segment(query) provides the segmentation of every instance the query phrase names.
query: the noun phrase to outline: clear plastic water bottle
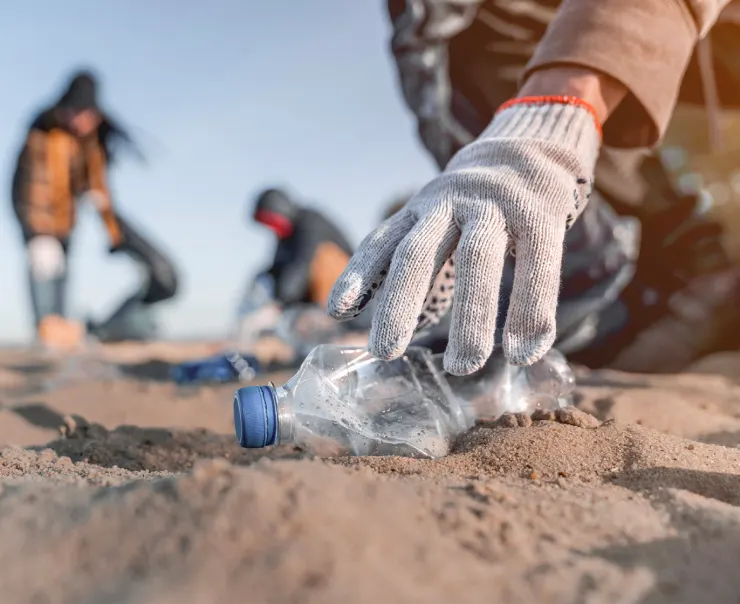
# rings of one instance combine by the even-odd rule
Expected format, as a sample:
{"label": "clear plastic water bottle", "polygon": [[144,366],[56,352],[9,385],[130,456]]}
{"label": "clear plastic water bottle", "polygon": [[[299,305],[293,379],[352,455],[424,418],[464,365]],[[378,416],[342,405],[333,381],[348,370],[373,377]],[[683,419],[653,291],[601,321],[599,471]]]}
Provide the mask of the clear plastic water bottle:
{"label": "clear plastic water bottle", "polygon": [[292,444],[321,456],[364,455],[395,455],[432,458],[446,455],[457,437],[471,426],[478,417],[506,412],[553,408],[567,405],[574,383],[570,369],[560,353],[552,352],[531,368],[516,368],[496,358],[477,374],[463,378],[455,378],[441,371],[441,358],[433,356],[427,348],[410,347],[401,359],[389,361],[376,360],[364,349],[322,345],[313,350],[294,377],[283,386],[255,386],[238,389],[234,399],[234,417],[237,439],[244,448],[259,448],[279,444]]}
{"label": "clear plastic water bottle", "polygon": [[464,429],[464,415],[446,383],[433,366],[431,353],[427,349],[409,348],[402,358],[389,362],[374,359],[365,349],[320,345],[311,352],[294,377],[281,387],[269,386],[246,387],[237,391],[234,400],[234,415],[237,437],[243,447],[253,448],[292,443],[321,456],[364,455],[401,455],[415,457],[438,457],[446,454],[455,437]]}

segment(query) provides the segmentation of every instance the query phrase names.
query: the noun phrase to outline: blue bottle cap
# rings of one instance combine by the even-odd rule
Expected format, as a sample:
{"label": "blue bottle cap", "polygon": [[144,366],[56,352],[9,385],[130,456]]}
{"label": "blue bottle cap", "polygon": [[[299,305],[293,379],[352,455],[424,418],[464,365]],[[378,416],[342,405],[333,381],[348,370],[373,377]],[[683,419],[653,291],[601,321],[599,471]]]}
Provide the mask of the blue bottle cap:
{"label": "blue bottle cap", "polygon": [[271,386],[250,386],[237,389],[234,398],[234,420],[237,440],[243,448],[260,448],[274,445],[277,439],[277,403],[274,390]]}

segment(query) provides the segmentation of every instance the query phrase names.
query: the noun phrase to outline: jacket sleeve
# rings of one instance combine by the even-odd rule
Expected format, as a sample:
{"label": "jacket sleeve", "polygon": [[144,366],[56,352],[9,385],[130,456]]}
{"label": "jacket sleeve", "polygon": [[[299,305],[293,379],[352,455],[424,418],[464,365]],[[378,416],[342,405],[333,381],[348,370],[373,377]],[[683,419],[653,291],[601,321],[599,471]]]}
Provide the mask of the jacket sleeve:
{"label": "jacket sleeve", "polygon": [[113,209],[110,193],[107,183],[106,162],[102,148],[97,143],[89,146],[86,150],[86,157],[88,169],[89,189],[88,194],[93,198],[93,202],[101,217],[109,237],[112,248],[117,248],[123,243],[124,239],[121,227]]}
{"label": "jacket sleeve", "polygon": [[51,197],[50,178],[47,167],[47,135],[41,131],[32,129],[29,133],[23,148],[19,156],[16,172],[14,176],[12,193],[14,209],[24,231],[30,235],[50,235],[55,233],[56,227]]}
{"label": "jacket sleeve", "polygon": [[473,136],[449,110],[454,91],[449,80],[448,57],[448,42],[472,24],[483,0],[388,0],[388,11],[393,27],[391,47],[399,74],[401,91],[408,106],[416,115],[420,137],[429,151],[433,154],[440,168],[444,167],[456,150],[473,140]]}
{"label": "jacket sleeve", "polygon": [[641,147],[655,145],[664,133],[675,106],[683,77],[696,44],[713,26],[722,10],[731,0],[563,0],[556,16],[544,36],[527,68],[524,77],[537,70],[558,65],[578,65],[606,74],[621,82],[628,90],[628,95],[604,126],[604,143],[616,147]]}

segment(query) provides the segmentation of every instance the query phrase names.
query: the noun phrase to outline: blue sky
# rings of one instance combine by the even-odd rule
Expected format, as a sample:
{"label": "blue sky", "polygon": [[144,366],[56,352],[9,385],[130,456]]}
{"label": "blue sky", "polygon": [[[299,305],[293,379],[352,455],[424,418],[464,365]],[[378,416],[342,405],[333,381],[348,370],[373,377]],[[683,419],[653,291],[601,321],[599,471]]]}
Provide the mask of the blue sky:
{"label": "blue sky", "polygon": [[[402,102],[388,48],[389,32],[383,2],[344,0],[260,2],[253,0],[128,0],[121,2],[86,0],[32,0],[3,10],[0,20],[0,54],[3,58],[3,91],[0,97],[0,188],[5,200],[0,211],[0,292],[0,341],[20,341],[31,335],[23,249],[10,203],[10,178],[15,157],[32,113],[59,93],[73,67],[91,66],[101,75],[103,103],[136,135],[148,156],[148,166],[126,158],[112,170],[111,180],[118,207],[170,254],[182,270],[181,296],[160,311],[166,336],[183,337],[222,333],[229,326],[239,294],[248,276],[269,261],[275,244],[269,234],[245,221],[246,203],[263,186],[285,184],[303,199],[339,220],[355,244],[378,221],[386,203],[396,194],[423,184],[434,174],[434,166],[417,141],[413,119]],[[104,314],[137,283],[137,272],[127,259],[108,256],[105,235],[93,211],[81,213],[71,255],[70,307],[77,316]]]}

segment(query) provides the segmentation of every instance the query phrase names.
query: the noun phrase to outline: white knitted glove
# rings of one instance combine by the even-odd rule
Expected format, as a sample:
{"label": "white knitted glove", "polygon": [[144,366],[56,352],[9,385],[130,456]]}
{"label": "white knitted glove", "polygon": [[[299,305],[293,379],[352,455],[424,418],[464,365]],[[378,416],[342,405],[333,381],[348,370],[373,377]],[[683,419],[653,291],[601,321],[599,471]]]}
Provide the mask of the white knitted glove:
{"label": "white knitted glove", "polygon": [[593,111],[585,102],[569,97],[517,99],[504,105],[479,138],[456,154],[442,173],[419,192],[404,208],[366,237],[334,286],[328,305],[330,315],[342,321],[357,316],[384,282],[368,345],[373,356],[390,360],[403,354],[418,324],[426,320],[420,313],[439,271],[454,252],[455,294],[449,342],[444,359],[446,371],[459,376],[480,370],[492,352],[501,278],[507,250],[516,250],[517,263],[509,312],[505,324],[503,346],[506,357],[516,365],[536,363],[551,347],[556,336],[556,314],[565,232],[584,209],[591,191],[593,172],[600,145],[600,130]]}

